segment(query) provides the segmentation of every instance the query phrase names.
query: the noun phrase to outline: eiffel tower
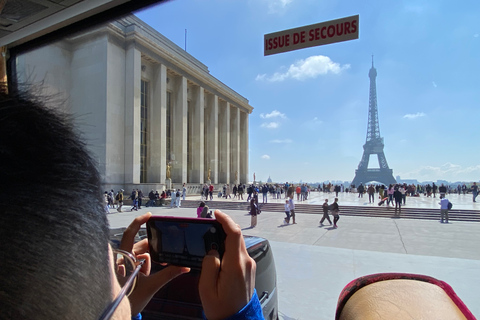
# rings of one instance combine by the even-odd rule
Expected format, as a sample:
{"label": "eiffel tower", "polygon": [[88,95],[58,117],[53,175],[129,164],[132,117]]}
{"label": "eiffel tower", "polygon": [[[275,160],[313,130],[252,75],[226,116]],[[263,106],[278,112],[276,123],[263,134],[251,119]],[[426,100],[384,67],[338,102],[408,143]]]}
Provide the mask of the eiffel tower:
{"label": "eiffel tower", "polygon": [[[372,66],[369,72],[370,84],[369,103],[368,124],[366,142],[363,146],[364,152],[358,168],[355,172],[355,176],[352,182],[356,187],[361,183],[365,184],[374,181],[388,185],[397,183],[393,176],[393,170],[389,168],[384,152],[384,141],[380,134],[379,126],[376,87],[376,80],[377,72],[373,64],[373,55],[372,58]],[[380,169],[368,168],[369,161],[372,154],[377,155]]]}

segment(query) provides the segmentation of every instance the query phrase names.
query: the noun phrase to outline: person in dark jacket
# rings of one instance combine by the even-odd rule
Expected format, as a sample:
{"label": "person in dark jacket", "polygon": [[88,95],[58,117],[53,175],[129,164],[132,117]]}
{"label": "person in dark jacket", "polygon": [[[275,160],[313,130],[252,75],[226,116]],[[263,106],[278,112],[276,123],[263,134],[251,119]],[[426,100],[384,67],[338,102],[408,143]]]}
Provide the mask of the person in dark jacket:
{"label": "person in dark jacket", "polygon": [[395,211],[397,211],[397,207],[400,212],[401,210],[401,204],[403,200],[403,196],[398,187],[395,187],[395,191],[394,192],[393,197],[395,201]]}
{"label": "person in dark jacket", "polygon": [[257,219],[258,211],[258,206],[255,200],[255,198],[252,198],[250,201],[250,206],[251,224],[251,228],[254,228],[257,224]]}
{"label": "person in dark jacket", "polygon": [[322,206],[323,212],[323,216],[321,220],[320,221],[320,225],[323,226],[323,223],[325,219],[332,225],[332,223],[328,214],[329,207],[328,204],[328,199],[325,199],[325,201],[323,205]]}
{"label": "person in dark jacket", "polygon": [[338,198],[335,198],[334,202],[333,204],[329,206],[329,208],[332,212],[332,214],[334,218],[334,228],[338,228],[337,223],[339,219],[339,212]]}

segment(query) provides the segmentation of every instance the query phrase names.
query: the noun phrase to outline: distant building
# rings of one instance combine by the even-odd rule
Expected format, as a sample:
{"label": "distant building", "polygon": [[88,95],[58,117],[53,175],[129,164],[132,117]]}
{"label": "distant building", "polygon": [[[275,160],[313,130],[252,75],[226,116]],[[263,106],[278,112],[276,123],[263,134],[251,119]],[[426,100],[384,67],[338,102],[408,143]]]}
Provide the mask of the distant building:
{"label": "distant building", "polygon": [[272,178],[271,180],[270,175],[267,180],[267,183],[272,183]]}

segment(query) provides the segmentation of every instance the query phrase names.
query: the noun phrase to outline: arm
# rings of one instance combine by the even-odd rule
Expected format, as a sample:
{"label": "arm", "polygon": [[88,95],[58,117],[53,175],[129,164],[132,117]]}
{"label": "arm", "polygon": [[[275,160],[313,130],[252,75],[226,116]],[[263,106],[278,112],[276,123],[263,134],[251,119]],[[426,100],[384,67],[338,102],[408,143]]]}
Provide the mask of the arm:
{"label": "arm", "polygon": [[131,313],[135,316],[140,313],[158,290],[171,280],[184,273],[188,273],[191,269],[184,267],[170,266],[160,271],[150,275],[151,263],[150,256],[148,252],[148,240],[146,239],[134,244],[134,239],[141,226],[149,219],[152,214],[149,212],[145,214],[134,219],[134,220],[125,231],[119,248],[126,251],[130,252],[135,255],[137,259],[145,259],[145,263],[142,267],[135,289],[129,297],[131,308]]}
{"label": "arm", "polygon": [[199,283],[199,291],[205,315],[209,320],[224,319],[263,319],[260,303],[254,289],[256,266],[255,261],[248,255],[241,231],[240,227],[227,215],[216,209],[215,214],[216,219],[221,223],[227,236],[225,243],[225,252],[221,262],[217,251],[211,250],[205,257],[203,261],[202,270]]}

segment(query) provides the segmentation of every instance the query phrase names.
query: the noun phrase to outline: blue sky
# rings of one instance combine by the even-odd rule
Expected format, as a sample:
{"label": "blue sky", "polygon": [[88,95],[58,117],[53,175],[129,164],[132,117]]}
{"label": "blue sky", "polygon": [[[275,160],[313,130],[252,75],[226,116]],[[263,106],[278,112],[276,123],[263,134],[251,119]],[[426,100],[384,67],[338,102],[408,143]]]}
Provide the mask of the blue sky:
{"label": "blue sky", "polygon": [[[480,4],[479,0],[451,1],[354,1],[279,0],[174,0],[141,12],[136,15],[183,49],[185,45],[185,29],[187,29],[187,52],[208,66],[211,74],[249,100],[254,109],[249,121],[249,173],[264,181],[270,176],[275,181],[297,181],[352,180],[361,158],[366,137],[369,96],[369,73],[372,53],[377,71],[377,86],[380,132],[385,142],[385,155],[395,177],[399,175],[403,179],[464,181],[479,181],[480,171],[478,147],[480,140]],[[263,38],[265,34],[349,16],[360,15],[359,39],[268,56],[263,56]],[[371,158],[370,167],[378,167],[378,161]]]}

